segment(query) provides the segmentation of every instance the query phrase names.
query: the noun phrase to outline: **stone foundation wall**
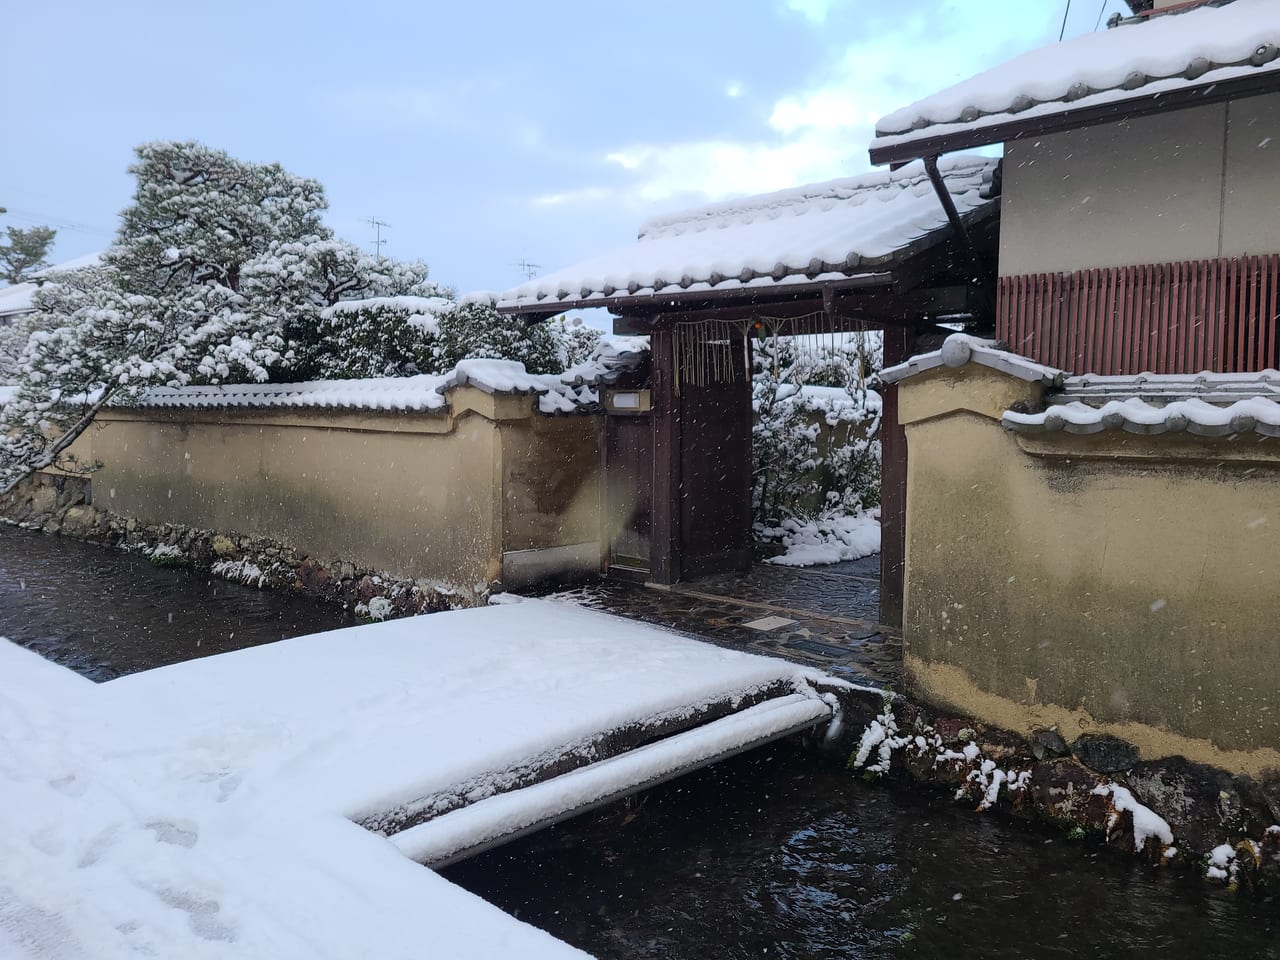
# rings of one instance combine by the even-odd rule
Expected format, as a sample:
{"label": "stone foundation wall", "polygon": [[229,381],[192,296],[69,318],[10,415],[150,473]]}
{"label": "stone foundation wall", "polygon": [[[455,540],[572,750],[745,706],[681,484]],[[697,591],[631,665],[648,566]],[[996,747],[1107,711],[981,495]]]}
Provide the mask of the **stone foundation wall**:
{"label": "stone foundation wall", "polygon": [[[1198,871],[1210,880],[1272,894],[1280,888],[1280,779],[1261,780],[1176,757],[1143,761],[1133,744],[1105,734],[1083,734],[1070,744],[1056,729],[1037,729],[1025,736],[973,718],[934,711],[907,699],[888,694],[877,717],[860,728],[861,736],[851,752],[849,765],[869,777],[882,777],[946,791],[955,801],[983,812],[1044,824],[1061,830],[1067,840],[1103,842],[1120,853],[1143,858],[1154,865]],[[850,715],[865,717],[865,705]]]}

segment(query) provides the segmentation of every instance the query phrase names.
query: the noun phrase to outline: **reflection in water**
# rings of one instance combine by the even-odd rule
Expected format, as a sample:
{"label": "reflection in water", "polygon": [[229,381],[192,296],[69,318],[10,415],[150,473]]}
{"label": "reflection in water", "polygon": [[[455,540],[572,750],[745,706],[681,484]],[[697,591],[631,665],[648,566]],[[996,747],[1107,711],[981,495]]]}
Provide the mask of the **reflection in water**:
{"label": "reflection in water", "polygon": [[143,557],[0,524],[0,634],[97,681],[158,666],[351,624],[351,618],[341,610],[310,600],[266,592],[181,570],[155,568]]}
{"label": "reflection in water", "polygon": [[868,958],[872,957],[991,958],[1280,958],[1280,921],[1275,906],[1204,885],[1192,876],[1159,871],[1053,832],[1023,827],[892,789],[866,785],[844,770],[784,747],[729,762],[651,793],[641,802],[571,822],[451,868],[445,875],[524,920],[603,958]]}

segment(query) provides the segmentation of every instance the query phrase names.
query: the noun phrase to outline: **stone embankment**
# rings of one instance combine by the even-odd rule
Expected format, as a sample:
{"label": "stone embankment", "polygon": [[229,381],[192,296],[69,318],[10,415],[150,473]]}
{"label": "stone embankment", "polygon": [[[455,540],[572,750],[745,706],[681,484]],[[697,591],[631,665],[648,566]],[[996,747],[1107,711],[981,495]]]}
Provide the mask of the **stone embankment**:
{"label": "stone embankment", "polygon": [[88,497],[89,483],[80,477],[37,475],[0,500],[0,518],[22,527],[119,548],[146,555],[158,566],[181,566],[264,589],[284,590],[307,595],[351,609],[366,619],[377,620],[476,605],[485,599],[433,581],[400,579],[341,560],[314,558],[276,541],[220,531],[204,530],[170,524],[149,524],[93,506]]}
{"label": "stone embankment", "polygon": [[1280,891],[1280,777],[1257,780],[1178,757],[1143,760],[1135,746],[1110,735],[1085,734],[1068,744],[1056,730],[1038,730],[1026,737],[961,718],[936,714],[901,697],[887,696],[882,713],[865,727],[849,765],[871,777],[886,777],[949,791],[956,801],[1016,818],[1046,823],[1062,829],[1070,839],[1096,838],[1155,864],[1199,869],[1207,879],[1240,887]]}

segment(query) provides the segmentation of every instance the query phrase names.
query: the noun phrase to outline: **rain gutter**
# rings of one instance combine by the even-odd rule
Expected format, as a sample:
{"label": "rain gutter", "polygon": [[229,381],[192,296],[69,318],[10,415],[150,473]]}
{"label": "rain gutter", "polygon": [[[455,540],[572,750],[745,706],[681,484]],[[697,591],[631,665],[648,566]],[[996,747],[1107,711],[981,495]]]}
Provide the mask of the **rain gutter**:
{"label": "rain gutter", "polygon": [[964,250],[972,268],[975,282],[986,276],[986,270],[968,229],[959,214],[951,194],[947,188],[938,167],[938,155],[923,158],[924,167],[931,183],[942,205],[947,217]]}

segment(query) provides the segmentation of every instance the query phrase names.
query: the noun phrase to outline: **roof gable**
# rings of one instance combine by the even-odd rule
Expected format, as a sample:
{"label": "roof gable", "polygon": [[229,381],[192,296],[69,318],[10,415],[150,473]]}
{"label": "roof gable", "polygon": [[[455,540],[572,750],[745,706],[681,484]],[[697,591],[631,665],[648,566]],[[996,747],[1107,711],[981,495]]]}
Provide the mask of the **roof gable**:
{"label": "roof gable", "polygon": [[[892,171],[883,171],[710,205],[650,220],[642,226],[637,242],[539,278],[495,296],[500,309],[509,312],[610,305],[627,298],[790,286],[864,278],[886,282],[892,266],[911,254],[940,241],[949,231],[947,216],[920,162]],[[960,214],[974,219],[997,208],[992,185],[997,159],[959,155],[940,164],[940,172]]]}
{"label": "roof gable", "polygon": [[1272,0],[1237,0],[1221,5],[1209,5],[1129,22],[1032,51],[881,118],[877,125],[870,158],[878,164],[1015,139],[1019,136],[1087,125],[1112,119],[1280,89],[1280,4]]}

